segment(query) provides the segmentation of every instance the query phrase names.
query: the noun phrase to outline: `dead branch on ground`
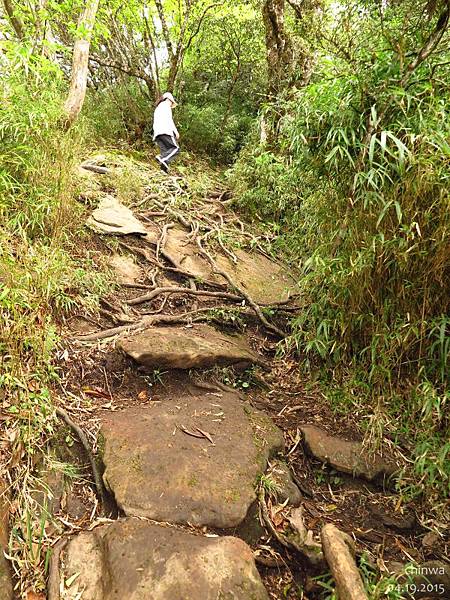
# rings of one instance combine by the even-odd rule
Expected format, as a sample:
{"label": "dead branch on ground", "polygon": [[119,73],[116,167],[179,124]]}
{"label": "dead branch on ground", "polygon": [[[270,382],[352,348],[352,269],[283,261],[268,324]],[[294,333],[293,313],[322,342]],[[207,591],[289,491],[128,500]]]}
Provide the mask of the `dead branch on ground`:
{"label": "dead branch on ground", "polygon": [[292,531],[288,534],[277,530],[270,517],[265,494],[263,487],[261,486],[258,497],[261,517],[269,531],[280,544],[287,548],[298,552],[311,564],[317,567],[322,565],[324,561],[320,544],[314,541],[312,532],[306,529],[304,523],[301,509],[293,509],[289,521]]}
{"label": "dead branch on ground", "polygon": [[321,537],[324,554],[336,583],[337,589],[339,593],[339,597],[348,600],[367,600],[367,596],[362,579],[354,559],[354,544],[352,538],[347,534],[341,531],[332,524],[327,524],[322,528]]}

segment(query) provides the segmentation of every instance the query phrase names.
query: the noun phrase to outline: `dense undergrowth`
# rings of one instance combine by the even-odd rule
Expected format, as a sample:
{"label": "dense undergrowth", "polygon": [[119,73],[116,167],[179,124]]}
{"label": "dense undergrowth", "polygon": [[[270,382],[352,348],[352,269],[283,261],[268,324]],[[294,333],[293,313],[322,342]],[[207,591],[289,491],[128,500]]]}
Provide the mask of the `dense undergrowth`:
{"label": "dense undergrowth", "polygon": [[0,128],[0,271],[0,399],[2,411],[10,416],[5,423],[2,463],[8,475],[7,486],[15,500],[11,531],[10,551],[13,565],[20,579],[25,582],[28,576],[41,579],[40,584],[44,590],[45,565],[49,554],[44,543],[46,519],[36,507],[36,501],[31,492],[43,488],[35,473],[43,449],[55,430],[55,413],[51,391],[59,376],[54,360],[59,338],[59,324],[66,314],[78,305],[95,306],[98,296],[104,289],[104,278],[95,274],[88,255],[80,250],[81,233],[76,226],[78,209],[74,200],[73,167],[79,156],[83,135],[82,127],[63,132],[60,122],[64,85],[60,71],[46,59],[34,56],[25,49],[12,46],[8,59],[9,70],[2,73]]}
{"label": "dense undergrowth", "polygon": [[[256,144],[245,151],[231,173],[238,206],[250,216],[270,225],[279,235],[274,250],[283,250],[300,269],[299,291],[302,297],[303,313],[294,319],[290,347],[297,349],[311,369],[321,369],[329,395],[338,411],[358,410],[366,415],[367,440],[375,447],[386,437],[412,451],[416,475],[405,474],[403,490],[409,497],[424,494],[428,499],[438,503],[448,495],[450,470],[448,364],[450,353],[449,289],[450,175],[449,117],[450,93],[443,78],[432,84],[432,66],[422,66],[407,90],[395,82],[382,85],[386,69],[392,69],[390,55],[380,57],[381,66],[370,83],[362,73],[347,72],[338,79],[322,78],[296,93],[294,98],[279,105],[278,139],[272,146]],[[375,102],[377,88],[384,90]]]}

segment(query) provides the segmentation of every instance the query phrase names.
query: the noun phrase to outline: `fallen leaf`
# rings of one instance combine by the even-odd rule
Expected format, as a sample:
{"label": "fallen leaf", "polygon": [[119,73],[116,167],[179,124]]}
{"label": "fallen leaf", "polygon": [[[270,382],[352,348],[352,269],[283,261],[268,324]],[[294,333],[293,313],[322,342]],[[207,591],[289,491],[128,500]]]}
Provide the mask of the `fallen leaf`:
{"label": "fallen leaf", "polygon": [[70,587],[80,575],[80,572],[77,572],[66,580],[65,583],[66,587]]}
{"label": "fallen leaf", "polygon": [[204,431],[199,428],[196,428],[196,431],[192,431],[183,426],[180,426],[181,431],[193,437],[201,439],[207,439],[210,443],[214,445],[213,439],[209,433]]}
{"label": "fallen leaf", "polygon": [[180,426],[180,430],[189,435],[196,438],[205,439],[205,437],[203,434],[193,431],[188,430],[188,429],[183,426]]}

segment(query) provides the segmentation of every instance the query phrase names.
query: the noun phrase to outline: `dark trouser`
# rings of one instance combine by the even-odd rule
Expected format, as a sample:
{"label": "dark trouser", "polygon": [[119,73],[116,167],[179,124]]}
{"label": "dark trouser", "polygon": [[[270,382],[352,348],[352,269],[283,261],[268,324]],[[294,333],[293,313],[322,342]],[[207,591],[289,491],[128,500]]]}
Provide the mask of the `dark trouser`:
{"label": "dark trouser", "polygon": [[174,136],[164,134],[156,137],[155,141],[158,145],[160,149],[160,157],[164,163],[168,165],[175,157],[180,151],[179,147],[176,141]]}

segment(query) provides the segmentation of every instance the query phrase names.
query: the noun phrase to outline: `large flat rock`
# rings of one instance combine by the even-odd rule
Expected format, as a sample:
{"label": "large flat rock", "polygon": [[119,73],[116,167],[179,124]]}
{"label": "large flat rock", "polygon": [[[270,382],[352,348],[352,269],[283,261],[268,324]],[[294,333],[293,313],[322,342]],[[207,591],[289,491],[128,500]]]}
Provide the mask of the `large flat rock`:
{"label": "large flat rock", "polygon": [[120,284],[133,284],[141,278],[143,277],[143,269],[133,261],[133,259],[127,256],[115,254],[109,259],[109,264],[115,273],[116,279]]}
{"label": "large flat rock", "polygon": [[[115,197],[108,195],[102,199],[97,207],[87,221],[87,225],[92,229],[98,233],[121,235],[139,234],[138,235],[146,236],[150,233],[143,224],[136,218],[131,210],[124,205]],[[151,236],[153,239],[153,232]]]}
{"label": "large flat rock", "polygon": [[99,527],[92,531],[81,533],[70,541],[65,551],[60,580],[66,582],[75,579],[63,592],[62,597],[67,600],[159,600],[268,600],[268,596],[255,566],[251,550],[243,541],[232,537],[208,538],[134,519],[126,519]]}
{"label": "large flat rock", "polygon": [[[285,266],[269,259],[256,251],[252,253],[239,249],[232,250],[238,260],[236,264],[227,256],[219,253],[215,257],[218,267],[229,275],[235,284],[242,288],[259,304],[269,304],[285,301],[296,292],[296,283],[294,279],[287,271]],[[200,254],[198,248],[191,240],[188,233],[178,226],[169,230],[164,250],[175,263],[198,279],[211,281],[226,284],[226,280],[222,276],[214,274],[210,262]]]}
{"label": "large flat rock", "polygon": [[238,364],[242,366],[248,366],[252,364],[260,364],[264,361],[250,348],[245,338],[239,335],[232,336],[222,333],[207,325],[197,324],[192,327],[151,327],[139,333],[126,336],[118,340],[117,347],[141,364],[150,367],[156,367],[180,369],[205,368]]}
{"label": "large flat rock", "polygon": [[347,441],[341,438],[329,435],[327,432],[313,425],[305,425],[300,428],[303,435],[305,444],[311,454],[324,463],[329,465],[338,471],[352,475],[355,477],[362,477],[370,481],[390,476],[397,470],[397,466],[392,462],[387,460],[378,454],[369,457],[367,451],[360,442],[352,441]]}
{"label": "large flat rock", "polygon": [[[126,515],[146,517],[161,522],[188,523],[227,529],[237,526],[245,519],[248,509],[256,497],[255,486],[259,475],[264,472],[268,458],[283,448],[283,434],[267,416],[244,403],[237,394],[226,392],[209,393],[185,390],[172,398],[143,407],[131,408],[109,415],[103,421],[99,442],[105,466],[104,482],[114,495],[119,506]],[[202,436],[194,437],[185,431]]]}
{"label": "large flat rock", "polygon": [[218,255],[216,261],[219,267],[228,274],[237,285],[242,288],[259,304],[269,304],[287,301],[296,291],[296,283],[283,264],[277,263],[256,251],[251,253],[238,249],[233,251],[238,260],[236,264],[226,256]]}

